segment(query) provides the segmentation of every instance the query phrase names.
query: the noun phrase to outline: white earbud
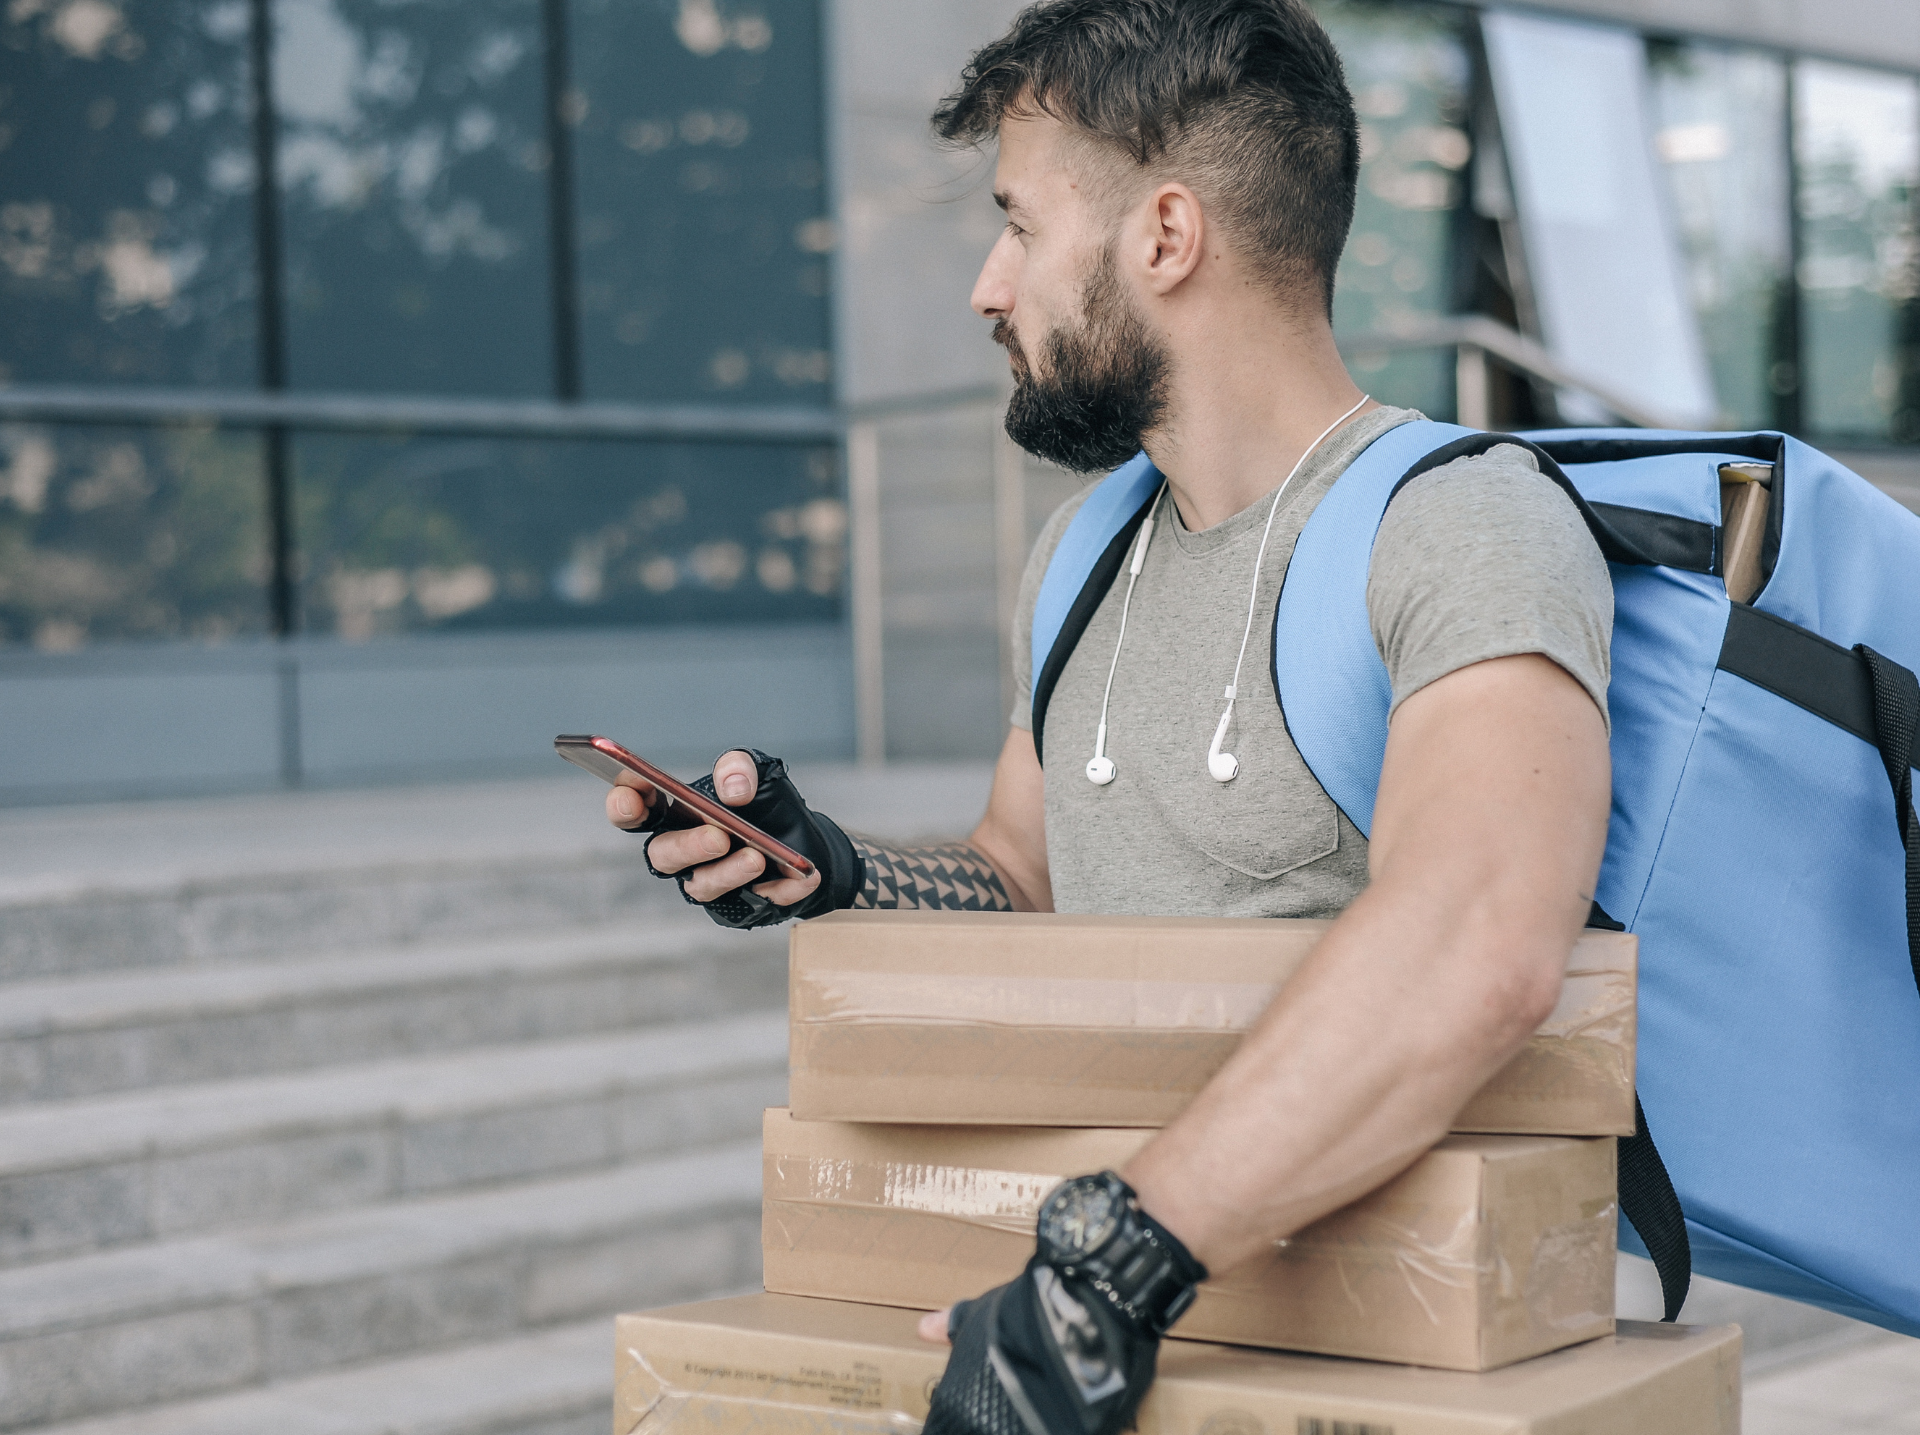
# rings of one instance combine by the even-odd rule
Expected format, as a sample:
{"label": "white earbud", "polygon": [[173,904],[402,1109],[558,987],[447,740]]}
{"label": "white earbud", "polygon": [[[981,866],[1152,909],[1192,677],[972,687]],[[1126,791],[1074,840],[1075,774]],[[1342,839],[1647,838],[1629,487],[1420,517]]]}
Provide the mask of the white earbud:
{"label": "white earbud", "polygon": [[1096,785],[1105,785],[1113,781],[1116,771],[1115,763],[1104,754],[1104,744],[1107,726],[1103,720],[1099,726],[1095,755],[1089,761],[1085,769],[1088,779]]}
{"label": "white earbud", "polygon": [[1221,716],[1208,752],[1207,763],[1209,775],[1217,782],[1224,784],[1234,779],[1238,769],[1237,759],[1233,754],[1222,751],[1222,745],[1231,720],[1235,688],[1230,686],[1224,691],[1229,705]]}

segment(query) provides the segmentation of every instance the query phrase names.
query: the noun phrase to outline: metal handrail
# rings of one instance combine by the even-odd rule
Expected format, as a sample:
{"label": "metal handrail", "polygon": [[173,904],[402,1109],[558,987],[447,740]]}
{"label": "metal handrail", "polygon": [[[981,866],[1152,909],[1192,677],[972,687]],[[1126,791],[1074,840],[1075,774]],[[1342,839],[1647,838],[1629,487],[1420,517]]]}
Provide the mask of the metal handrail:
{"label": "metal handrail", "polygon": [[1427,321],[1399,329],[1338,336],[1338,347],[1347,355],[1402,352],[1442,348],[1456,349],[1456,420],[1466,427],[1490,427],[1490,396],[1486,361],[1490,356],[1527,377],[1560,388],[1576,390],[1592,398],[1626,424],[1649,428],[1670,427],[1668,421],[1613,391],[1610,387],[1563,365],[1540,344],[1517,331],[1486,316],[1470,315]]}
{"label": "metal handrail", "polygon": [[0,387],[0,421],[193,424],[248,428],[271,427],[333,431],[755,442],[832,441],[852,422],[927,414],[1004,400],[1003,387],[984,385],[840,406],[671,404],[203,389],[19,385]]}

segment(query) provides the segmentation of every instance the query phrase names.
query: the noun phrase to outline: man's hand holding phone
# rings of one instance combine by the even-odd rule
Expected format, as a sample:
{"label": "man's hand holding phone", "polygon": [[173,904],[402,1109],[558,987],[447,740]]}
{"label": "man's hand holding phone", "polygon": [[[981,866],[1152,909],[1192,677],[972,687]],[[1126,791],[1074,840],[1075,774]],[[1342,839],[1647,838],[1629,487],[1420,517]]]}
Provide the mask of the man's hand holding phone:
{"label": "man's hand holding phone", "polygon": [[752,928],[853,906],[865,878],[864,860],[836,823],[807,807],[781,760],[752,749],[724,752],[710,775],[688,785],[603,736],[562,735],[554,740],[557,754],[610,783],[605,812],[615,827],[646,836],[646,861],[654,875],[675,880],[687,901],[701,906],[721,926]]}
{"label": "man's hand holding phone", "polygon": [[[774,874],[769,880],[760,880],[769,868],[767,858],[750,846],[735,847],[732,836],[710,822],[696,827],[656,831],[647,844],[647,859],[657,872],[678,878],[688,899],[704,905],[745,887],[777,908],[801,904],[820,888],[824,870],[817,859],[813,873],[801,879]],[[660,791],[637,773],[622,770],[606,797],[607,816],[612,825],[631,832],[640,829],[661,799]],[[720,803],[741,809],[753,803],[761,786],[759,765],[749,752],[735,748],[716,760],[710,781]]]}

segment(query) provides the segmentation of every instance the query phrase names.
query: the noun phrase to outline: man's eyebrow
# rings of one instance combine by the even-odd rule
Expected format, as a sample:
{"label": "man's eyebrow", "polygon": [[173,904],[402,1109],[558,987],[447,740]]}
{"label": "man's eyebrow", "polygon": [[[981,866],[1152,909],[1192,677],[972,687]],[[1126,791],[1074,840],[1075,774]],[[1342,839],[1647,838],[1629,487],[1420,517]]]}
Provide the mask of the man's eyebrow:
{"label": "man's eyebrow", "polygon": [[1017,197],[1007,191],[996,189],[993,193],[994,202],[1004,212],[1011,216],[1018,212],[1023,212],[1023,207]]}

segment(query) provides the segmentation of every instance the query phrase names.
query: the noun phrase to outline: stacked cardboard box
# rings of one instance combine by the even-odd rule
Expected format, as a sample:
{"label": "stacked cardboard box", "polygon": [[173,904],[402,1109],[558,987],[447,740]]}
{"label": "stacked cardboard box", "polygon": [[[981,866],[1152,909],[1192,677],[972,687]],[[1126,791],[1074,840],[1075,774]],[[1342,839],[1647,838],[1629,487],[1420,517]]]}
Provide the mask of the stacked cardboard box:
{"label": "stacked cardboard box", "polygon": [[[1013,1278],[1031,1253],[1038,1206],[1062,1177],[1122,1166],[1205,1083],[1325,930],[1325,922],[845,912],[799,926],[792,936],[791,1109],[766,1113],[763,1242],[767,1295],[622,1318],[616,1435],[658,1435],[686,1419],[708,1427],[898,1431],[921,1420],[946,1352],[913,1338],[914,1311],[939,1308]],[[1615,1140],[1633,1130],[1634,938],[1590,932],[1575,947],[1560,1005],[1527,1046],[1463,1111],[1455,1133],[1387,1185],[1279,1244],[1269,1257],[1210,1280],[1166,1347],[1140,1429],[1169,1435],[1408,1435],[1438,1431],[1731,1432],[1737,1429],[1738,1331],[1614,1326]]]}

